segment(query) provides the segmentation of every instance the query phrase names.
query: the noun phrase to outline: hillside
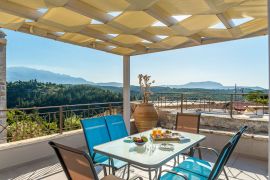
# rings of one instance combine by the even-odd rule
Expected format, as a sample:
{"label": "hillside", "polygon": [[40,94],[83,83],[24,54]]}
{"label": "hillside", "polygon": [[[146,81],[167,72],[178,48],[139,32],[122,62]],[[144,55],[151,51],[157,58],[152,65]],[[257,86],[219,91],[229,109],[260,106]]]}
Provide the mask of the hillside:
{"label": "hillside", "polygon": [[[107,89],[114,87],[122,88],[123,84],[118,82],[95,82],[89,81],[79,77],[73,77],[68,75],[56,73],[48,71],[33,69],[34,68],[20,67],[10,67],[8,68],[7,69],[7,81],[9,82],[22,81],[28,81],[36,79],[38,82],[42,82],[44,83],[48,82],[58,84],[74,84],[72,85],[85,84],[92,85],[102,87],[107,87]],[[234,86],[225,86],[220,83],[212,81],[205,81],[201,82],[190,82],[186,84],[180,85],[165,85],[157,86],[153,89],[158,89],[161,91],[165,89],[165,91],[171,91],[171,89],[207,89],[212,90],[210,89],[223,90],[234,89]],[[265,90],[263,89],[265,88],[258,87],[256,87],[239,86],[236,88],[241,89]],[[133,86],[133,88],[137,90],[134,91],[139,91],[139,88],[134,88],[137,86]]]}
{"label": "hillside", "polygon": [[21,67],[9,67],[7,70],[7,80],[8,82],[23,81],[28,81],[36,79],[38,82],[42,82],[44,83],[49,82],[59,84],[95,84],[92,82],[90,82],[82,78],[73,77],[68,75],[55,73],[49,71],[39,70],[31,68]]}
{"label": "hillside", "polygon": [[29,107],[52,106],[58,105],[77,104],[97,103],[108,102],[118,102],[122,101],[122,97],[121,93],[119,93],[108,90],[103,89],[89,85],[63,85],[48,83],[43,83],[31,80],[33,81],[24,82],[20,81],[16,82],[11,82],[7,83],[7,96],[8,108],[19,107]]}

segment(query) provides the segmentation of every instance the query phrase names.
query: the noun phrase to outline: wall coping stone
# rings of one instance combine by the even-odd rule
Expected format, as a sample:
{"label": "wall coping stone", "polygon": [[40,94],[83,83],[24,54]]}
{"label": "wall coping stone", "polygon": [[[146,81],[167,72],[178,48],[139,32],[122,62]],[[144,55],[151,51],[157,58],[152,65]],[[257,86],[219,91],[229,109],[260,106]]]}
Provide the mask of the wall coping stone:
{"label": "wall coping stone", "polygon": [[82,133],[82,129],[77,129],[79,130],[74,130],[66,132],[63,132],[63,134],[55,134],[44,136],[33,138],[17,141],[6,143],[0,144],[0,151],[12,148],[18,148],[20,147],[29,145],[39,143],[50,140],[54,140],[53,139],[66,137],[68,136]]}

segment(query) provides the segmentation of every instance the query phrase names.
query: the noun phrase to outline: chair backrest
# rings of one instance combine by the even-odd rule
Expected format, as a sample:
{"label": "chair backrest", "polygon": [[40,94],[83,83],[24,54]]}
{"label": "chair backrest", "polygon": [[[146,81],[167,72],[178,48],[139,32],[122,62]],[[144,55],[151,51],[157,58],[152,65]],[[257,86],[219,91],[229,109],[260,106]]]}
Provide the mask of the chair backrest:
{"label": "chair backrest", "polygon": [[120,115],[108,115],[110,116],[105,116],[106,123],[109,131],[109,133],[111,140],[115,140],[128,136],[128,134],[123,117]]}
{"label": "chair backrest", "polygon": [[208,178],[210,180],[214,180],[218,179],[218,178],[220,174],[230,157],[243,133],[247,128],[247,126],[244,126],[234,135],[224,147],[221,152],[217,160],[216,161],[214,166]]}
{"label": "chair backrest", "polygon": [[94,149],[94,146],[102,144],[110,141],[110,137],[108,131],[104,117],[94,117],[96,118],[82,119],[81,122],[83,128],[84,136],[85,134],[86,143],[88,147],[89,153],[92,157],[93,159],[94,152],[93,147]]}
{"label": "chair backrest", "polygon": [[[238,132],[238,133],[241,135],[237,136],[237,133],[231,138],[231,141],[234,142],[234,143],[231,149],[230,148],[229,157],[231,157],[230,156],[234,150],[243,133],[245,132],[248,127],[249,126],[243,126],[243,128],[242,126]],[[229,158],[227,158],[226,162],[225,165],[229,159]]]}
{"label": "chair backrest", "polygon": [[200,122],[200,118],[201,114],[197,114],[181,113],[177,113],[176,124],[176,130],[181,131],[192,133],[199,133]]}
{"label": "chair backrest", "polygon": [[82,151],[69,147],[50,141],[49,143],[50,145],[54,150],[61,164],[66,175],[69,180],[78,180],[76,179],[85,180],[98,180],[98,176],[97,175],[92,161],[86,153]]}

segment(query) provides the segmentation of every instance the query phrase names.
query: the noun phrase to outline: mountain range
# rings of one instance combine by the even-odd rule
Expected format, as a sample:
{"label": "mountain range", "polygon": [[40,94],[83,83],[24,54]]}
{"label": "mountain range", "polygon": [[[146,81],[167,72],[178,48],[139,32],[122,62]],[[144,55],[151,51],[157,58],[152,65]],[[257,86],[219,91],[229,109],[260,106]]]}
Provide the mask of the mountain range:
{"label": "mountain range", "polygon": [[[102,86],[119,87],[123,87],[122,83],[116,82],[103,82],[97,83],[90,81],[88,81],[84,79],[79,77],[75,77],[63,74],[56,73],[48,71],[35,69],[26,67],[8,67],[7,70],[7,81],[9,82],[20,81],[27,81],[35,79],[40,82],[49,82],[59,84],[86,84],[98,86]],[[211,81],[206,81],[202,82],[191,82],[186,84],[180,85],[163,85],[160,87],[165,87],[181,89],[181,88],[192,89],[198,88],[201,89],[232,89],[235,87],[233,86],[225,86],[220,83]],[[237,86],[238,90],[240,88],[247,88],[255,90],[264,90],[264,88],[258,87]]]}

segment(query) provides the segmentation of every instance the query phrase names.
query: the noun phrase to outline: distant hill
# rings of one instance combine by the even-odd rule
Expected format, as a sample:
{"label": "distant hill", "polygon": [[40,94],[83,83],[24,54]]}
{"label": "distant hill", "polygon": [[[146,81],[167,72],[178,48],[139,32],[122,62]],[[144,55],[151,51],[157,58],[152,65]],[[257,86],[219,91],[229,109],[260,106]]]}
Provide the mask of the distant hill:
{"label": "distant hill", "polygon": [[[234,86],[224,86],[220,83],[212,81],[204,81],[202,82],[192,82],[182,85],[165,85],[162,87],[167,87],[181,89],[233,89],[236,87]],[[243,86],[237,86],[237,89],[241,89],[242,88],[246,89],[261,90],[265,90],[264,88],[256,86],[255,87]]]}
{"label": "distant hill", "polygon": [[192,82],[182,85],[168,85],[168,87],[175,88],[190,88],[188,89],[193,88],[191,89],[195,88],[208,89],[224,89],[224,87],[221,83],[210,81],[206,81],[202,82]]}
{"label": "distant hill", "polygon": [[[9,67],[7,70],[7,81],[9,82],[20,81],[27,81],[36,79],[39,82],[49,82],[59,84],[86,84],[103,87],[106,89],[112,89],[117,90],[113,87],[122,88],[124,84],[117,82],[108,82],[96,83],[89,81],[86,80],[82,78],[69,76],[70,75],[60,74],[43,70],[39,70],[31,68],[23,67]],[[165,85],[157,86],[152,88],[152,91],[170,91],[173,89],[215,89],[219,90],[234,89],[234,86],[224,86],[220,83],[212,81],[204,81],[202,82],[191,82],[186,84],[180,85]],[[238,89],[241,88],[256,90],[265,90],[264,88],[258,87],[237,86]],[[135,86],[132,86],[132,90],[137,91],[139,91],[139,87]],[[165,89],[167,88],[173,88],[171,89]]]}
{"label": "distant hill", "polygon": [[107,82],[103,83],[94,83],[97,85],[102,86],[106,86],[119,87],[123,87],[123,84],[122,83],[114,82]]}
{"label": "distant hill", "polygon": [[55,73],[49,71],[33,69],[34,68],[18,67],[10,67],[8,68],[7,69],[7,80],[8,82],[21,81],[27,81],[35,79],[40,82],[49,82],[59,84],[95,84],[92,82],[90,82],[82,78],[73,77],[68,75]]}

